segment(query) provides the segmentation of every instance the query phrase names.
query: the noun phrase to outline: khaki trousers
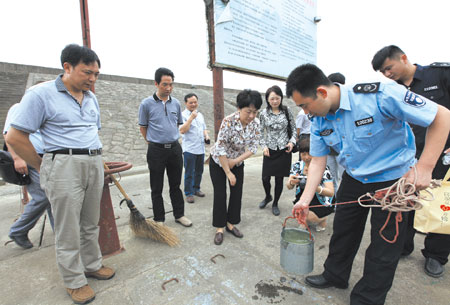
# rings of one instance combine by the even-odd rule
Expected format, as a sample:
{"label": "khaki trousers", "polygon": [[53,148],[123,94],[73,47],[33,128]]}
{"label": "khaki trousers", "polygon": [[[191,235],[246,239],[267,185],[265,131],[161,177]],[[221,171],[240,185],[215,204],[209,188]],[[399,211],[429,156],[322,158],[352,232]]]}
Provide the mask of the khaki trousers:
{"label": "khaki trousers", "polygon": [[74,289],[85,286],[87,282],[84,271],[96,271],[102,267],[102,257],[98,241],[99,229],[98,225],[100,212],[100,204],[104,180],[103,164],[101,156],[53,154],[47,152],[43,158],[40,174],[41,186],[45,191],[51,205],[54,217],[55,233],[55,243],[57,264],[65,285],[68,288]]}

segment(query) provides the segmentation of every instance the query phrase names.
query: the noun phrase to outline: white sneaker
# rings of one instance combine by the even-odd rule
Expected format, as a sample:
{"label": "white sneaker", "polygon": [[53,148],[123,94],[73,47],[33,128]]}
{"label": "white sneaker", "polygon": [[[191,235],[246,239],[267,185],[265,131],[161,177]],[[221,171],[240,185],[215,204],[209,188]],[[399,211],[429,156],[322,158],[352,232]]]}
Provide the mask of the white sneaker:
{"label": "white sneaker", "polygon": [[183,216],[175,220],[176,222],[181,224],[182,225],[186,227],[188,227],[192,226],[192,221],[191,221],[185,216]]}
{"label": "white sneaker", "polygon": [[322,227],[318,225],[315,227],[316,232],[321,232],[326,230],[326,227]]}

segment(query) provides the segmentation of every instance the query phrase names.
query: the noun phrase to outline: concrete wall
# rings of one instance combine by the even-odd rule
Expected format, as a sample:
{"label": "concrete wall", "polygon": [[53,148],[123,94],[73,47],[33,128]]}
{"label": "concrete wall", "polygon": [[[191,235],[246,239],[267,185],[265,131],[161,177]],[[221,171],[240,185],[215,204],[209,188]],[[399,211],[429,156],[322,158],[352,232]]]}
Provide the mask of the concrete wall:
{"label": "concrete wall", "polygon": [[[138,107],[143,98],[153,94],[155,90],[154,80],[101,74],[95,86],[96,94],[100,104],[102,124],[100,135],[105,151],[104,157],[105,161],[123,161],[130,162],[134,165],[145,165],[146,144],[139,132],[138,119]],[[0,103],[0,126],[3,126],[7,111],[11,105],[19,101],[26,88],[40,81],[52,80],[63,71],[59,69],[4,63],[0,63]],[[197,93],[199,100],[199,111],[203,113],[210,133],[214,133],[213,112],[213,98],[212,87],[206,86],[199,86],[180,83],[175,83],[172,95],[179,99],[184,110],[183,96],[191,92]],[[224,100],[225,116],[235,111],[235,100],[239,90],[225,89],[224,94]],[[286,99],[285,104],[296,114],[297,110],[292,101]],[[5,92],[3,88],[12,88],[12,84],[7,82],[17,83],[16,89]],[[11,79],[6,79],[8,74]]]}

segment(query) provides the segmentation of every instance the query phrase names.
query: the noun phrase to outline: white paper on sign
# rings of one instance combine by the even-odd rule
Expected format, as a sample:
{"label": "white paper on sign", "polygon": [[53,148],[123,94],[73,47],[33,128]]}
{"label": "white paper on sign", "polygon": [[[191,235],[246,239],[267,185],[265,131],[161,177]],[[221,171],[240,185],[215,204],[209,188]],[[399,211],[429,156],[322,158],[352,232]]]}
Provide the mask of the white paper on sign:
{"label": "white paper on sign", "polygon": [[216,23],[216,25],[220,23],[229,22],[233,20],[233,18],[230,7],[230,4],[228,3],[225,8],[223,12],[219,18]]}

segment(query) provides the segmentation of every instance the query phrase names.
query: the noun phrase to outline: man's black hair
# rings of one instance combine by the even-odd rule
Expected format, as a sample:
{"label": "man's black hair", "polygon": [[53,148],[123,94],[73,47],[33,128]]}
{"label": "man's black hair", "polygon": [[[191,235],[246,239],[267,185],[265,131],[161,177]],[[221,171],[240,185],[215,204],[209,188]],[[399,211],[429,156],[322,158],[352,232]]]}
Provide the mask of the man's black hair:
{"label": "man's black hair", "polygon": [[161,78],[164,76],[169,76],[173,79],[171,80],[174,81],[174,74],[171,70],[167,68],[161,67],[162,68],[158,68],[155,72],[155,81],[158,85],[161,81]]}
{"label": "man's black hair", "polygon": [[196,97],[197,101],[198,100],[198,96],[194,93],[190,93],[186,95],[185,94],[184,100],[186,103],[188,99],[192,97]]}
{"label": "man's black hair", "polygon": [[298,141],[297,146],[299,153],[303,153],[305,152],[309,153],[310,147],[310,134],[301,134]]}
{"label": "man's black hair", "polygon": [[397,46],[393,45],[389,45],[379,50],[374,56],[372,60],[372,66],[375,71],[376,71],[380,70],[381,66],[382,66],[386,59],[393,59],[397,57],[399,55],[401,55],[406,54]]}
{"label": "man's black hair", "polygon": [[93,50],[89,48],[84,46],[80,46],[76,44],[69,44],[62,50],[60,58],[62,67],[64,67],[64,63],[66,62],[70,64],[74,67],[81,62],[87,65],[92,64],[93,62],[97,62],[100,69],[101,66],[100,61],[97,55]]}
{"label": "man's black hair", "polygon": [[237,95],[237,107],[240,109],[253,105],[256,109],[260,109],[260,108],[262,104],[262,99],[261,94],[257,91],[249,89],[246,89],[242,91]]}
{"label": "man's black hair", "polygon": [[304,64],[294,69],[290,74],[286,82],[286,93],[288,97],[292,97],[293,91],[296,91],[305,97],[317,98],[316,89],[320,86],[328,86],[332,85],[331,81],[327,77],[318,67],[312,64]]}
{"label": "man's black hair", "polygon": [[345,84],[345,80],[346,80],[344,75],[338,72],[334,73],[333,73],[328,76],[329,80],[334,83]]}

